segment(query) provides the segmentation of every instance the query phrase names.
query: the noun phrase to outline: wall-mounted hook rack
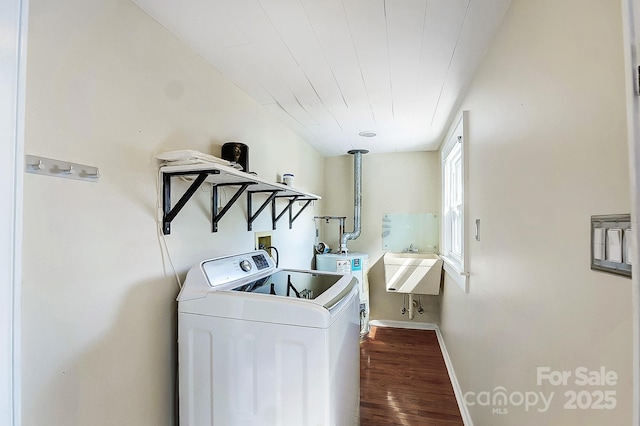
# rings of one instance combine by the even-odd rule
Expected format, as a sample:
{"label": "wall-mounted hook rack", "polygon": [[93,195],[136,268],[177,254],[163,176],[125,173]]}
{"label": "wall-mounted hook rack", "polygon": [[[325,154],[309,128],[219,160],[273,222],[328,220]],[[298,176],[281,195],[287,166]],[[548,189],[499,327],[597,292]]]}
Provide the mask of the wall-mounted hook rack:
{"label": "wall-mounted hook rack", "polygon": [[100,176],[98,167],[63,161],[30,155],[26,155],[25,170],[28,173],[64,178],[96,182]]}
{"label": "wall-mounted hook rack", "polygon": [[54,173],[65,175],[75,174],[76,170],[74,169],[73,165],[69,164],[66,166],[61,167],[54,165],[54,167],[50,170]]}
{"label": "wall-mounted hook rack", "polygon": [[28,171],[44,170],[46,166],[45,166],[44,162],[41,159],[36,162],[38,163],[29,163],[27,160],[27,167]]}
{"label": "wall-mounted hook rack", "polygon": [[92,168],[96,170],[92,170],[88,171],[86,169],[81,171],[80,175],[86,177],[84,178],[92,179],[96,179],[100,177],[100,173],[98,168]]}

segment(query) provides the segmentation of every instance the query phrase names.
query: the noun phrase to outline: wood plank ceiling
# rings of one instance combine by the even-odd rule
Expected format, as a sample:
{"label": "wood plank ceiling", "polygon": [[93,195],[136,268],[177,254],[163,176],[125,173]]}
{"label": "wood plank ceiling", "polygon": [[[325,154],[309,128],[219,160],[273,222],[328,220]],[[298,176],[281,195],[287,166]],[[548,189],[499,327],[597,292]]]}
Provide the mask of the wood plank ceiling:
{"label": "wood plank ceiling", "polygon": [[[368,149],[372,152],[437,150],[459,103],[511,0],[132,0],[144,11],[184,42],[265,108],[274,114],[325,156],[341,155],[354,148]],[[364,138],[358,134],[364,131],[376,132],[376,137]]]}

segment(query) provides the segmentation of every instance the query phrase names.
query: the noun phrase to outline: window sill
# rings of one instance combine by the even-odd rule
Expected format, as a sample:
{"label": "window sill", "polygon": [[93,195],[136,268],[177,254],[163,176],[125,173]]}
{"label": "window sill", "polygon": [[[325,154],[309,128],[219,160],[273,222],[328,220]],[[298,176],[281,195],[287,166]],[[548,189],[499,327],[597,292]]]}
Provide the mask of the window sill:
{"label": "window sill", "polygon": [[469,273],[464,271],[461,267],[461,265],[450,258],[443,256],[440,257],[443,259],[443,268],[450,277],[460,288],[463,292],[468,293]]}

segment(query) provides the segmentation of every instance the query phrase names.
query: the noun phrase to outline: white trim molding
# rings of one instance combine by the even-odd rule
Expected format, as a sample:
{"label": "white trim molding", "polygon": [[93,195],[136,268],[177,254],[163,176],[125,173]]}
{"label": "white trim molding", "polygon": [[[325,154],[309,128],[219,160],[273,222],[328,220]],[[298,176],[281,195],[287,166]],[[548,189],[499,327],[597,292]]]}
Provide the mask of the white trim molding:
{"label": "white trim molding", "polygon": [[[640,265],[640,226],[640,197],[638,193],[640,189],[640,51],[640,0],[622,0],[623,46],[625,57],[625,87],[627,103],[627,115],[629,158],[631,193],[631,227],[633,231],[633,254],[632,265]],[[635,272],[632,277],[633,342],[633,373],[632,424],[636,426],[640,425],[640,276]]]}
{"label": "white trim molding", "polygon": [[464,271],[456,264],[450,261],[448,257],[440,256],[443,260],[443,267],[445,271],[450,277],[453,281],[457,283],[460,288],[466,293],[470,292],[468,282],[469,273]]}
{"label": "white trim molding", "polygon": [[24,118],[26,63],[26,48],[28,0],[8,0],[0,3],[0,26],[3,30],[2,45],[3,59],[0,63],[0,105],[0,148],[3,154],[0,158],[0,195],[5,203],[0,212],[0,424],[11,426],[21,425],[20,338],[20,306],[22,234],[22,211],[24,139]]}
{"label": "white trim molding", "polygon": [[389,320],[373,320],[369,322],[371,326],[383,327],[400,328],[410,329],[431,330],[435,330],[438,328],[437,324],[405,321]]}
{"label": "white trim molding", "polygon": [[473,422],[467,407],[461,387],[457,379],[450,356],[449,355],[440,329],[436,325],[436,334],[447,370],[454,392],[455,397],[458,404],[461,416],[465,426],[473,426]]}
{"label": "white trim molding", "polygon": [[[469,269],[470,265],[469,228],[469,209],[468,205],[469,195],[468,152],[468,111],[463,111],[445,138],[440,150],[440,154],[442,181],[442,201],[441,242],[442,252],[441,257],[444,262],[443,268],[450,277],[465,293],[469,293]],[[460,146],[461,164],[461,178],[462,182],[461,195],[462,208],[461,239],[460,243],[461,257],[451,251],[452,245],[447,214],[448,209],[446,200],[448,192],[446,174],[446,166],[449,155],[456,146]]]}

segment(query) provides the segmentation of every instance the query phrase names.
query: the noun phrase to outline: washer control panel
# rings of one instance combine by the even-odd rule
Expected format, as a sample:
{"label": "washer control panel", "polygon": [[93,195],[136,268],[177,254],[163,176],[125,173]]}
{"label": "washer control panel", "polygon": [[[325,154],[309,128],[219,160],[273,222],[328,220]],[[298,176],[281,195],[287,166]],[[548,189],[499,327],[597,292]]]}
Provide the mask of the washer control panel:
{"label": "washer control panel", "polygon": [[267,259],[267,258],[271,259],[268,255],[266,258],[264,254],[256,254],[258,255],[253,255],[252,258],[255,263],[256,267],[260,270],[267,268],[271,265]]}
{"label": "washer control panel", "polygon": [[226,284],[237,280],[246,279],[254,275],[271,269],[275,269],[275,264],[272,258],[263,250],[258,251],[208,260],[202,263],[202,269],[207,280],[212,287]]}

